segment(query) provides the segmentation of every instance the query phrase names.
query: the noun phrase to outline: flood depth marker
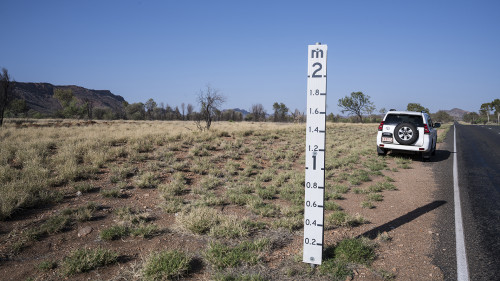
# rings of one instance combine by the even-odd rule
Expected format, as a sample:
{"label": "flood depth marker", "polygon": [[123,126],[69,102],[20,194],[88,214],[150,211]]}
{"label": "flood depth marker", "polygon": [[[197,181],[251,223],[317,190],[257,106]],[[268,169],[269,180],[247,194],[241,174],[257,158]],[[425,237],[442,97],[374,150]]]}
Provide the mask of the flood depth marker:
{"label": "flood depth marker", "polygon": [[325,155],[326,121],[327,65],[327,46],[320,43],[308,46],[308,65],[307,88],[307,112],[305,178],[304,229],[303,252],[303,262],[309,263],[313,266],[322,264],[322,258],[324,234],[324,219]]}

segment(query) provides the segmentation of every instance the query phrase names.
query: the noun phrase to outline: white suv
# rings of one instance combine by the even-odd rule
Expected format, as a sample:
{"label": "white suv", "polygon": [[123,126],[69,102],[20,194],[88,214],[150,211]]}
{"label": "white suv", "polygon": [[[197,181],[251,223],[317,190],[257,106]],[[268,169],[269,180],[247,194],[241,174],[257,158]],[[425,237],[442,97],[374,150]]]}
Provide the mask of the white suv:
{"label": "white suv", "polygon": [[435,154],[437,138],[437,133],[436,128],[440,127],[440,123],[433,123],[429,115],[424,112],[400,111],[390,110],[385,116],[378,128],[377,141],[377,151],[379,155],[385,155],[389,150],[408,151],[421,154],[423,160],[429,159],[431,155]]}

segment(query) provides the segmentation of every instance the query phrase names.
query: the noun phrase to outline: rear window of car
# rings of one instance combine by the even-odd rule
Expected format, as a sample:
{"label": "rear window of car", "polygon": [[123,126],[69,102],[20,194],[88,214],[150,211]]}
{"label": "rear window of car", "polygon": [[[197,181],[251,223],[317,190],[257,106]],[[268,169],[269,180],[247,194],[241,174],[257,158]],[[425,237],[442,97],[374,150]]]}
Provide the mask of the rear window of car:
{"label": "rear window of car", "polygon": [[423,126],[423,120],[422,116],[416,115],[412,115],[392,114],[388,114],[384,122],[384,124],[390,125],[394,125],[402,123],[411,123],[417,126]]}

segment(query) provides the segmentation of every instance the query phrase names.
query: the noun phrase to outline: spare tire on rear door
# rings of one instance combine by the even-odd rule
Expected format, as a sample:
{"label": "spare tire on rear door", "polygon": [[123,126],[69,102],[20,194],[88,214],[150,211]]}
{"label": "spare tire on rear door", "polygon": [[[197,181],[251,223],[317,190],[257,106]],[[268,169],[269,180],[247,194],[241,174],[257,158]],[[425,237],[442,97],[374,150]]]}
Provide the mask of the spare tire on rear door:
{"label": "spare tire on rear door", "polygon": [[410,123],[402,123],[398,125],[397,125],[394,131],[394,135],[396,140],[399,144],[406,145],[410,145],[414,143],[418,140],[419,136],[418,130],[417,130],[416,126]]}

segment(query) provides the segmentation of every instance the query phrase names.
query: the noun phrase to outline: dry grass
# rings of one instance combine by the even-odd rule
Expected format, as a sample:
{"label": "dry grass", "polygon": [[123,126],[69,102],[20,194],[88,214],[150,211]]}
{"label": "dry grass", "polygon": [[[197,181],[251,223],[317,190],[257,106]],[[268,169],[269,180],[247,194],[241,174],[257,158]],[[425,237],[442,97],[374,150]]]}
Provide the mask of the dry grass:
{"label": "dry grass", "polygon": [[[305,124],[249,123],[216,122],[210,132],[198,132],[193,122],[126,121],[98,122],[84,126],[65,126],[66,120],[55,127],[37,127],[17,128],[11,123],[0,129],[0,220],[8,219],[30,208],[45,206],[56,209],[65,197],[72,196],[78,191],[84,196],[91,196],[94,190],[101,190],[101,200],[127,201],[127,194],[141,191],[162,202],[157,206],[164,216],[174,216],[172,229],[194,237],[202,237],[207,248],[210,240],[224,251],[234,251],[236,241],[248,243],[262,237],[272,236],[277,230],[299,239],[303,222]],[[328,202],[325,214],[329,227],[354,227],[364,222],[364,218],[341,211],[344,196],[373,187],[372,192],[384,192],[394,187],[384,177],[383,172],[390,167],[411,168],[411,160],[377,156],[375,149],[376,124],[327,124],[326,170]],[[141,221],[136,224],[130,222],[126,225],[130,231],[144,227],[136,236],[148,236],[152,230],[159,235],[153,225]],[[116,215],[120,220],[138,219],[138,214],[122,208]],[[384,195],[359,195],[360,201],[353,204],[359,206],[361,201],[378,202]],[[104,198],[112,190],[120,199]],[[284,245],[287,235],[279,235],[279,245]],[[219,262],[210,258],[209,263],[220,269]],[[104,230],[112,237],[118,229]],[[261,263],[260,258],[242,264]],[[94,182],[105,183],[107,188],[102,188]],[[273,251],[273,246],[262,251]]]}

